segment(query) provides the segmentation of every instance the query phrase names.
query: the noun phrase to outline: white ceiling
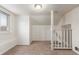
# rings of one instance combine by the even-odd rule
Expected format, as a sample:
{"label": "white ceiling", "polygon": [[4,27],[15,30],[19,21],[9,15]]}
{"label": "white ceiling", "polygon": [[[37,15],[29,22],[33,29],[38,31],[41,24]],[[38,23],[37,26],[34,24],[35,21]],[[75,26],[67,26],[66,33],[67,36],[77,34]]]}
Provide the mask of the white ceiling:
{"label": "white ceiling", "polygon": [[[35,9],[33,4],[2,4],[2,6],[14,13],[18,15],[26,14],[31,15],[50,15],[50,11],[53,10],[54,10],[55,14],[55,23],[57,23],[59,21],[60,17],[64,15],[65,13],[78,6],[79,6],[78,4],[43,4],[43,8],[39,10],[37,10]],[[48,18],[48,20],[49,20],[49,19]],[[49,22],[49,24],[50,24],[50,23]]]}
{"label": "white ceiling", "polygon": [[39,10],[37,10],[34,8],[34,4],[2,4],[2,6],[3,6],[9,10],[16,14],[47,14],[52,10],[56,11],[58,13],[63,14],[75,7],[79,5],[75,4],[43,4],[43,8]]}

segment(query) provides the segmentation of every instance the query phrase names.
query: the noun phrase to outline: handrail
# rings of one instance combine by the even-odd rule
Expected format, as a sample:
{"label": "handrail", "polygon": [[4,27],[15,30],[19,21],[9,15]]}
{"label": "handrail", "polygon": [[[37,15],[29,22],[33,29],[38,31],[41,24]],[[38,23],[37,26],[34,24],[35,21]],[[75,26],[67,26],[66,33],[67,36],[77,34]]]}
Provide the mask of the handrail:
{"label": "handrail", "polygon": [[71,48],[72,47],[71,42],[72,44],[71,40],[72,42],[72,36],[71,38],[72,34],[71,32],[73,31],[70,29],[63,29],[61,30],[55,29],[54,34],[55,32],[55,40],[52,42],[55,42],[54,45],[56,48]]}

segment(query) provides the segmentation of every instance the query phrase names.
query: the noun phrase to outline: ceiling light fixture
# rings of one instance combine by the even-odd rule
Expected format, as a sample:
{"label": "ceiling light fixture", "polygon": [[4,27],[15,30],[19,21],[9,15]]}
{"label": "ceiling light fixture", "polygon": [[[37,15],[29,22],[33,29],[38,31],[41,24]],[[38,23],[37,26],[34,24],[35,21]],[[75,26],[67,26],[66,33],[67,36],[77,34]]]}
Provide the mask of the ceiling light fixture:
{"label": "ceiling light fixture", "polygon": [[36,4],[35,3],[34,8],[39,9],[43,8],[42,7],[42,4]]}

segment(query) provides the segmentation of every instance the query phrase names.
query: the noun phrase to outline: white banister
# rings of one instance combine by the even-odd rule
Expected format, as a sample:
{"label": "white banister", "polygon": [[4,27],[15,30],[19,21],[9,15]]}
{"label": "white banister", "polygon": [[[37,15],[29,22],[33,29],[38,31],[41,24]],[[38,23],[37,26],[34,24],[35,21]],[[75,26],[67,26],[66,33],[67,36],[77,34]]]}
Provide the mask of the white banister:
{"label": "white banister", "polygon": [[[72,30],[67,30],[69,29],[65,30],[66,29],[62,30],[55,30],[55,37],[56,39],[54,41],[54,46],[55,44],[54,48],[57,49],[55,48],[66,49],[71,49],[72,48],[71,44],[72,46],[71,41],[72,43],[71,35],[72,37],[71,33],[72,35]],[[70,47],[69,48],[69,46],[70,46]]]}

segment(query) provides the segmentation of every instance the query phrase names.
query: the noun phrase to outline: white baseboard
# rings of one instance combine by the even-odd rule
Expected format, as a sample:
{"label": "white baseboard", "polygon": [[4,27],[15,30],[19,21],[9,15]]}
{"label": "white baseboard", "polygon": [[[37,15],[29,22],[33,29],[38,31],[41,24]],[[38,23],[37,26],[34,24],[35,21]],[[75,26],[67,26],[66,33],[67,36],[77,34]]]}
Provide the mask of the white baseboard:
{"label": "white baseboard", "polygon": [[17,45],[30,45],[32,43],[26,42],[20,42],[22,43],[17,43]]}
{"label": "white baseboard", "polygon": [[16,46],[16,40],[15,40],[13,41],[12,41],[0,46],[0,55],[4,54],[6,52],[12,48]]}
{"label": "white baseboard", "polygon": [[74,49],[72,49],[75,53],[79,54],[79,52]]}
{"label": "white baseboard", "polygon": [[34,41],[51,41],[49,40],[31,40]]}
{"label": "white baseboard", "polygon": [[79,52],[75,50],[75,47],[72,48],[72,49],[75,53],[79,54]]}

